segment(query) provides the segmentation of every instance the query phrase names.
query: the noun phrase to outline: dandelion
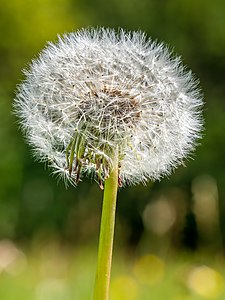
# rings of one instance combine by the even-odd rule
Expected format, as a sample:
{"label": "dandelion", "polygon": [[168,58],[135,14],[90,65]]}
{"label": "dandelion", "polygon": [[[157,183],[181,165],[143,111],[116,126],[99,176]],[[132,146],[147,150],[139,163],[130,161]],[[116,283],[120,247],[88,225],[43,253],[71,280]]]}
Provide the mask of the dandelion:
{"label": "dandelion", "polygon": [[32,145],[36,155],[43,161],[48,161],[54,172],[60,174],[73,183],[78,183],[82,176],[88,174],[97,179],[101,187],[109,174],[112,167],[112,152],[118,147],[119,182],[125,184],[134,184],[160,178],[164,175],[168,175],[174,168],[183,163],[183,159],[193,150],[202,127],[202,122],[199,111],[202,105],[202,100],[191,72],[186,72],[179,58],[172,56],[164,45],[146,39],[145,34],[138,32],[127,32],[120,30],[118,34],[114,30],[106,29],[85,29],[64,36],[55,44],[49,43],[37,59],[33,61],[29,70],[25,71],[26,79],[18,89],[15,105],[28,141]]}
{"label": "dandelion", "polygon": [[111,262],[116,196],[118,185],[144,183],[150,180],[155,180],[171,173],[178,165],[183,164],[184,158],[191,154],[200,136],[202,128],[202,119],[201,115],[202,99],[197,83],[191,72],[186,71],[179,58],[172,55],[166,46],[146,38],[145,34],[138,32],[117,31],[102,28],[96,29],[83,29],[60,37],[58,42],[49,44],[32,63],[29,69],[25,71],[26,79],[19,87],[15,101],[15,109],[27,138],[39,158],[43,161],[47,161],[54,173],[58,174],[76,185],[86,174],[96,179],[104,192],[103,207],[95,295],[95,300],[108,299],[109,278]]}

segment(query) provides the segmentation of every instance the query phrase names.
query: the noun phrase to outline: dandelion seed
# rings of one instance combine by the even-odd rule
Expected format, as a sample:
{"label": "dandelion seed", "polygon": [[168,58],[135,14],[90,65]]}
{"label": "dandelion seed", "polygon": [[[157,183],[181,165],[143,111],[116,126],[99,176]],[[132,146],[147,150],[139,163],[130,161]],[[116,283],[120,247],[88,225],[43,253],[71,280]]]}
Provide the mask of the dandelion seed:
{"label": "dandelion seed", "polygon": [[202,119],[201,115],[202,99],[196,82],[191,72],[187,72],[180,59],[172,56],[167,47],[146,38],[145,34],[138,32],[115,31],[111,29],[85,29],[59,37],[58,42],[49,44],[32,63],[28,71],[25,71],[26,79],[19,87],[15,101],[15,109],[26,135],[27,139],[40,159],[48,162],[54,173],[60,174],[71,182],[77,184],[83,176],[92,174],[103,188],[104,181],[108,178],[112,165],[112,152],[118,147],[119,163],[119,185],[145,182],[150,179],[155,180],[167,175],[182,162],[194,149],[202,129]]}

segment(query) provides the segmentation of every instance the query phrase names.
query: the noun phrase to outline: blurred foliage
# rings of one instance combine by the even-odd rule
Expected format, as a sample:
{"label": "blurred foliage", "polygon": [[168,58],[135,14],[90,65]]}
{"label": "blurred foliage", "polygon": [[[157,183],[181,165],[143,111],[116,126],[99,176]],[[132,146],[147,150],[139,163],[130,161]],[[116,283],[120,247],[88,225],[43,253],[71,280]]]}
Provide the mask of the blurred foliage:
{"label": "blurred foliage", "polygon": [[[219,252],[223,249],[225,237],[225,162],[224,158],[225,146],[224,130],[225,122],[225,104],[224,100],[225,90],[224,79],[225,57],[225,37],[224,33],[225,23],[225,0],[219,0],[166,0],[94,0],[39,0],[35,1],[27,0],[1,0],[0,17],[0,187],[0,238],[8,238],[21,241],[30,241],[38,235],[56,235],[61,239],[71,243],[82,244],[97,241],[102,193],[95,183],[85,180],[75,189],[71,187],[65,189],[64,184],[51,177],[49,170],[33,160],[32,155],[19,130],[16,118],[12,113],[12,103],[16,86],[23,78],[21,70],[25,68],[33,57],[37,56],[46,43],[57,39],[57,35],[86,26],[98,26],[121,27],[133,30],[143,30],[154,39],[163,40],[177,53],[181,54],[184,61],[200,78],[205,100],[204,114],[205,120],[205,131],[201,145],[193,156],[195,160],[186,161],[187,168],[181,167],[169,178],[146,186],[127,187],[119,191],[116,237],[118,241],[117,247],[123,246],[131,250],[138,249],[139,253],[150,251],[161,253],[185,247],[193,251],[200,247]],[[125,280],[134,290],[138,289],[134,280],[126,277],[114,282],[118,285]],[[189,299],[181,296],[175,299]]]}
{"label": "blurred foliage", "polygon": [[[0,245],[0,298],[6,300],[14,299],[33,300],[66,300],[79,299],[86,300],[91,299],[96,264],[95,263],[96,248],[88,246],[80,248],[72,249],[64,244],[60,244],[57,239],[43,239],[39,236],[32,245],[29,252],[22,250],[22,248],[7,240],[1,240]],[[220,256],[213,260],[208,256],[203,253],[199,253],[193,257],[186,254],[178,254],[167,256],[154,255],[149,253],[131,258],[120,251],[114,258],[110,295],[110,300],[166,300],[223,300],[225,297],[225,266],[224,257]]]}

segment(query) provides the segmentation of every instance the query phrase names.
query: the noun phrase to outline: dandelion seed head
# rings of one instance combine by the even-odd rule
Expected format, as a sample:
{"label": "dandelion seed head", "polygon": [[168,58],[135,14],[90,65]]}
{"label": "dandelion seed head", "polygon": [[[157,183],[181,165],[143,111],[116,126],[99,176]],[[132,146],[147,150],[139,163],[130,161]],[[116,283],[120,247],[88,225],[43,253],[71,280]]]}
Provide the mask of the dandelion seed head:
{"label": "dandelion seed head", "polygon": [[85,174],[90,175],[103,182],[108,177],[112,167],[112,153],[117,147],[119,155],[119,165],[120,179],[123,183],[134,184],[159,179],[163,176],[171,173],[194,149],[202,131],[202,118],[201,114],[202,100],[198,85],[191,72],[187,72],[180,59],[172,56],[166,46],[146,38],[145,34],[138,32],[127,32],[121,29],[117,32],[112,29],[91,29],[82,30],[59,37],[57,43],[49,43],[25,72],[26,78],[18,88],[15,103],[15,110],[20,119],[22,127],[26,134],[27,139],[40,159],[48,162],[54,172],[73,183],[79,181]]}

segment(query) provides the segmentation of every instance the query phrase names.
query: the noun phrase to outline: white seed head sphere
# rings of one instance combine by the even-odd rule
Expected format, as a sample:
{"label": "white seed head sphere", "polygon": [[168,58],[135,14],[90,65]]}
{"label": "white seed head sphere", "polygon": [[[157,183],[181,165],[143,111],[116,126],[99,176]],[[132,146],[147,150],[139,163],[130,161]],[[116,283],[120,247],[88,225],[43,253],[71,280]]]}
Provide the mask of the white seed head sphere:
{"label": "white seed head sphere", "polygon": [[182,65],[180,58],[173,57],[165,46],[148,39],[142,32],[127,32],[121,29],[117,32],[111,29],[101,28],[97,29],[89,28],[65,35],[55,43],[49,43],[37,59],[33,60],[29,70],[25,71],[26,77],[23,83],[19,86],[15,101],[15,109],[26,135],[28,141],[32,146],[35,152],[41,160],[48,161],[55,173],[61,174],[64,178],[76,183],[85,174],[91,174],[102,183],[109,175],[112,165],[112,153],[118,148],[119,158],[120,182],[132,184],[158,179],[164,175],[168,175],[176,167],[183,162],[184,158],[192,152],[200,135],[202,128],[202,98],[197,85],[191,72],[187,72]]}

